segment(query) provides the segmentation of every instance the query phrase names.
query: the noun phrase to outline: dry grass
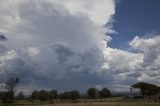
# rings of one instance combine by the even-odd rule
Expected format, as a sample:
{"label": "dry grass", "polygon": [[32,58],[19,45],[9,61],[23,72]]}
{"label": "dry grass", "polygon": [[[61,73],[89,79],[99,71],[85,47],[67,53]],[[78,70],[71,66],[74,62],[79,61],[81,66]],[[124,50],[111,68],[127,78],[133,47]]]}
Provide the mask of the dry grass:
{"label": "dry grass", "polygon": [[64,103],[56,104],[52,105],[54,104],[42,105],[43,106],[160,106],[160,103],[150,103],[136,102],[103,102],[101,103]]}

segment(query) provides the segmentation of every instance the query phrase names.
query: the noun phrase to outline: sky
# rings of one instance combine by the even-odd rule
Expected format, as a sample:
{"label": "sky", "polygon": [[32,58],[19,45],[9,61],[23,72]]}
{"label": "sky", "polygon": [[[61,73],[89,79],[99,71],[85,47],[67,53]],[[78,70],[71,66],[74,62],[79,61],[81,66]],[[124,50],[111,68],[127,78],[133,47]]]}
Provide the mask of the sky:
{"label": "sky", "polygon": [[36,0],[13,0],[0,0],[0,77],[0,83],[2,86],[9,77],[20,77],[20,82],[18,86],[18,90],[28,94],[37,89],[45,89],[47,90],[56,89],[60,91],[69,90],[77,90],[84,92],[90,87],[95,87],[99,88],[107,87],[111,90],[118,91],[129,91],[130,86],[135,83],[142,81],[159,84],[160,78],[160,21],[159,7],[160,1],[158,0],[111,0]]}
{"label": "sky", "polygon": [[117,3],[116,8],[116,14],[115,12],[114,18],[115,22],[113,24],[113,28],[116,32],[117,30],[117,34],[112,34],[115,36],[112,36],[112,42],[110,42],[110,46],[114,48],[118,48],[125,49],[122,47],[127,47],[128,40],[129,41],[130,41],[136,36],[134,35],[143,36],[148,36],[153,34],[157,34],[160,33],[160,21],[157,21],[160,19],[160,15],[158,10],[160,10],[159,3],[160,5],[160,1],[158,0],[139,0],[141,1],[135,0],[121,0],[121,1]]}

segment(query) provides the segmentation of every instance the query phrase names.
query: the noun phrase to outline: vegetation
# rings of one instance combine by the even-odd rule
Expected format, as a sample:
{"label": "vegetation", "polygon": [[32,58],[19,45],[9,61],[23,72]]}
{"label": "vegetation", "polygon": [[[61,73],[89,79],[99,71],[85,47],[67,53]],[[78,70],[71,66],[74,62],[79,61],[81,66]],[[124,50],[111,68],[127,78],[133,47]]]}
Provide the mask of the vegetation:
{"label": "vegetation", "polygon": [[104,88],[97,93],[99,93],[99,97],[102,98],[109,98],[111,96],[111,92],[108,88]]}
{"label": "vegetation", "polygon": [[32,92],[31,98],[34,100],[47,101],[48,100],[53,101],[51,100],[57,99],[58,95],[57,90],[46,91],[44,90],[38,91],[36,90]]}
{"label": "vegetation", "polygon": [[95,99],[96,97],[97,89],[95,88],[89,88],[87,91],[88,97],[91,99]]}
{"label": "vegetation", "polygon": [[16,97],[17,100],[23,100],[25,97],[24,93],[21,91],[21,93],[20,91]]}
{"label": "vegetation", "polygon": [[[97,89],[93,87],[88,89],[85,94],[82,95],[79,91],[75,90],[62,92],[58,93],[58,91],[53,89],[53,90],[48,91],[46,90],[42,90],[38,91],[38,90],[33,91],[30,97],[26,98],[26,97],[22,91],[15,95],[15,91],[16,87],[19,82],[19,78],[10,78],[5,84],[4,88],[6,89],[6,92],[0,92],[0,99],[2,102],[3,103],[13,103],[13,100],[20,101],[28,100],[27,104],[30,100],[30,102],[43,103],[52,103],[52,104],[57,101],[58,102],[65,103],[67,100],[68,104],[70,102],[75,102],[82,103],[87,102],[85,103],[90,103],[89,105],[93,104],[96,106],[112,106],[112,104],[107,105],[106,102],[110,103],[110,101],[115,102],[113,101],[120,102],[127,102],[128,97],[130,98],[130,96],[125,96],[127,97],[127,99],[121,96],[120,99],[113,99],[115,95],[113,96],[110,90],[106,87],[100,90]],[[157,98],[159,102],[160,100],[160,95],[157,96],[157,94],[160,94],[160,87],[159,87],[156,85],[148,83],[143,82],[139,82],[131,86],[131,90],[133,91],[135,89],[139,89],[141,93],[144,97],[154,97],[157,102]],[[140,104],[135,104],[137,105],[125,105],[127,106],[143,106]],[[86,104],[79,104],[82,106],[89,106]],[[124,104],[122,105],[119,103],[117,106],[125,106]],[[133,103],[135,98],[133,96],[132,100],[132,104]],[[105,102],[105,103],[106,104],[99,104],[102,102]],[[140,102],[143,102],[144,104],[144,99]],[[151,106],[157,106],[155,105],[148,105]],[[128,99],[130,100],[132,99]],[[149,100],[148,98],[147,100]],[[70,106],[72,106],[71,104]],[[136,100],[137,102],[137,99]]]}
{"label": "vegetation", "polygon": [[12,103],[14,99],[14,96],[15,88],[19,82],[19,78],[15,77],[16,78],[9,78],[3,87],[7,90],[7,92],[3,92],[1,98],[2,102],[7,103]]}
{"label": "vegetation", "polygon": [[143,82],[139,82],[135,84],[130,87],[140,89],[141,94],[144,96],[151,96],[156,94],[160,92],[160,87],[157,86],[153,84]]}
{"label": "vegetation", "polygon": [[70,91],[62,93],[59,94],[59,99],[66,99],[75,100],[80,98],[80,95],[78,91],[74,90],[72,91]]}
{"label": "vegetation", "polygon": [[103,98],[107,98],[111,96],[111,91],[107,88],[103,88],[102,90],[98,90],[95,88],[89,88],[87,91],[88,98],[90,99]]}
{"label": "vegetation", "polygon": [[56,90],[52,90],[49,92],[50,96],[50,100],[57,99],[58,97],[58,91]]}

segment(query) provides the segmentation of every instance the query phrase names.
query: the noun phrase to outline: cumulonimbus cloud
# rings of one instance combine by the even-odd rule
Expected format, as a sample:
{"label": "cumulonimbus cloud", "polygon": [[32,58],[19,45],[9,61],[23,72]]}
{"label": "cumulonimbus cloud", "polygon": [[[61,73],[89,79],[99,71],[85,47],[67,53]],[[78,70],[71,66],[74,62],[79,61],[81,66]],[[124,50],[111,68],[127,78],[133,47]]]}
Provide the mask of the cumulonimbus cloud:
{"label": "cumulonimbus cloud", "polygon": [[0,31],[7,40],[4,42],[0,40],[0,80],[2,84],[8,77],[15,76],[20,77],[21,81],[22,91],[29,92],[34,89],[42,88],[51,89],[49,88],[66,89],[77,89],[84,90],[92,86],[105,86],[109,85],[110,88],[116,87],[119,89],[123,89],[127,87],[132,83],[139,81],[143,81],[150,80],[155,82],[159,81],[159,67],[160,55],[159,57],[160,47],[159,36],[148,38],[143,38],[135,37],[130,43],[130,45],[136,52],[122,50],[108,47],[107,44],[112,38],[107,34],[114,32],[111,24],[112,20],[112,16],[115,12],[115,0],[44,0],[13,0],[1,0],[0,9]]}
{"label": "cumulonimbus cloud", "polygon": [[[1,0],[0,9],[0,32],[4,34],[5,37],[9,39],[7,42],[3,42],[0,47],[3,52],[1,52],[0,65],[0,70],[1,82],[5,81],[8,77],[13,76],[17,76],[21,78],[23,84],[34,85],[38,87],[53,87],[58,88],[66,86],[64,83],[68,80],[68,84],[73,79],[83,83],[85,83],[81,85],[86,85],[92,82],[88,81],[94,79],[95,73],[99,72],[104,61],[103,51],[104,47],[103,42],[107,43],[111,38],[105,34],[112,32],[111,26],[106,26],[106,24],[110,22],[115,11],[115,4],[113,0],[103,0],[99,1],[95,0],[56,0],[47,0],[43,1],[39,0],[15,0],[14,2],[11,0]],[[61,81],[63,85],[57,84],[57,80]],[[72,87],[76,84],[75,83],[71,83]],[[54,84],[45,84],[51,82]],[[91,78],[87,81],[87,77]]]}

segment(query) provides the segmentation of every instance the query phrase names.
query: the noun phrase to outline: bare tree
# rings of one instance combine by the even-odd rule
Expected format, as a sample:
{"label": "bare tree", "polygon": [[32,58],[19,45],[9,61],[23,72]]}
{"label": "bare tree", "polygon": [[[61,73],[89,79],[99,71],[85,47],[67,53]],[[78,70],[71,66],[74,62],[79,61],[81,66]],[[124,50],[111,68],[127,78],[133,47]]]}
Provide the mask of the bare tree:
{"label": "bare tree", "polygon": [[15,88],[19,82],[19,78],[15,77],[16,78],[9,78],[5,84],[5,87],[10,95],[10,98],[13,102],[14,96]]}

